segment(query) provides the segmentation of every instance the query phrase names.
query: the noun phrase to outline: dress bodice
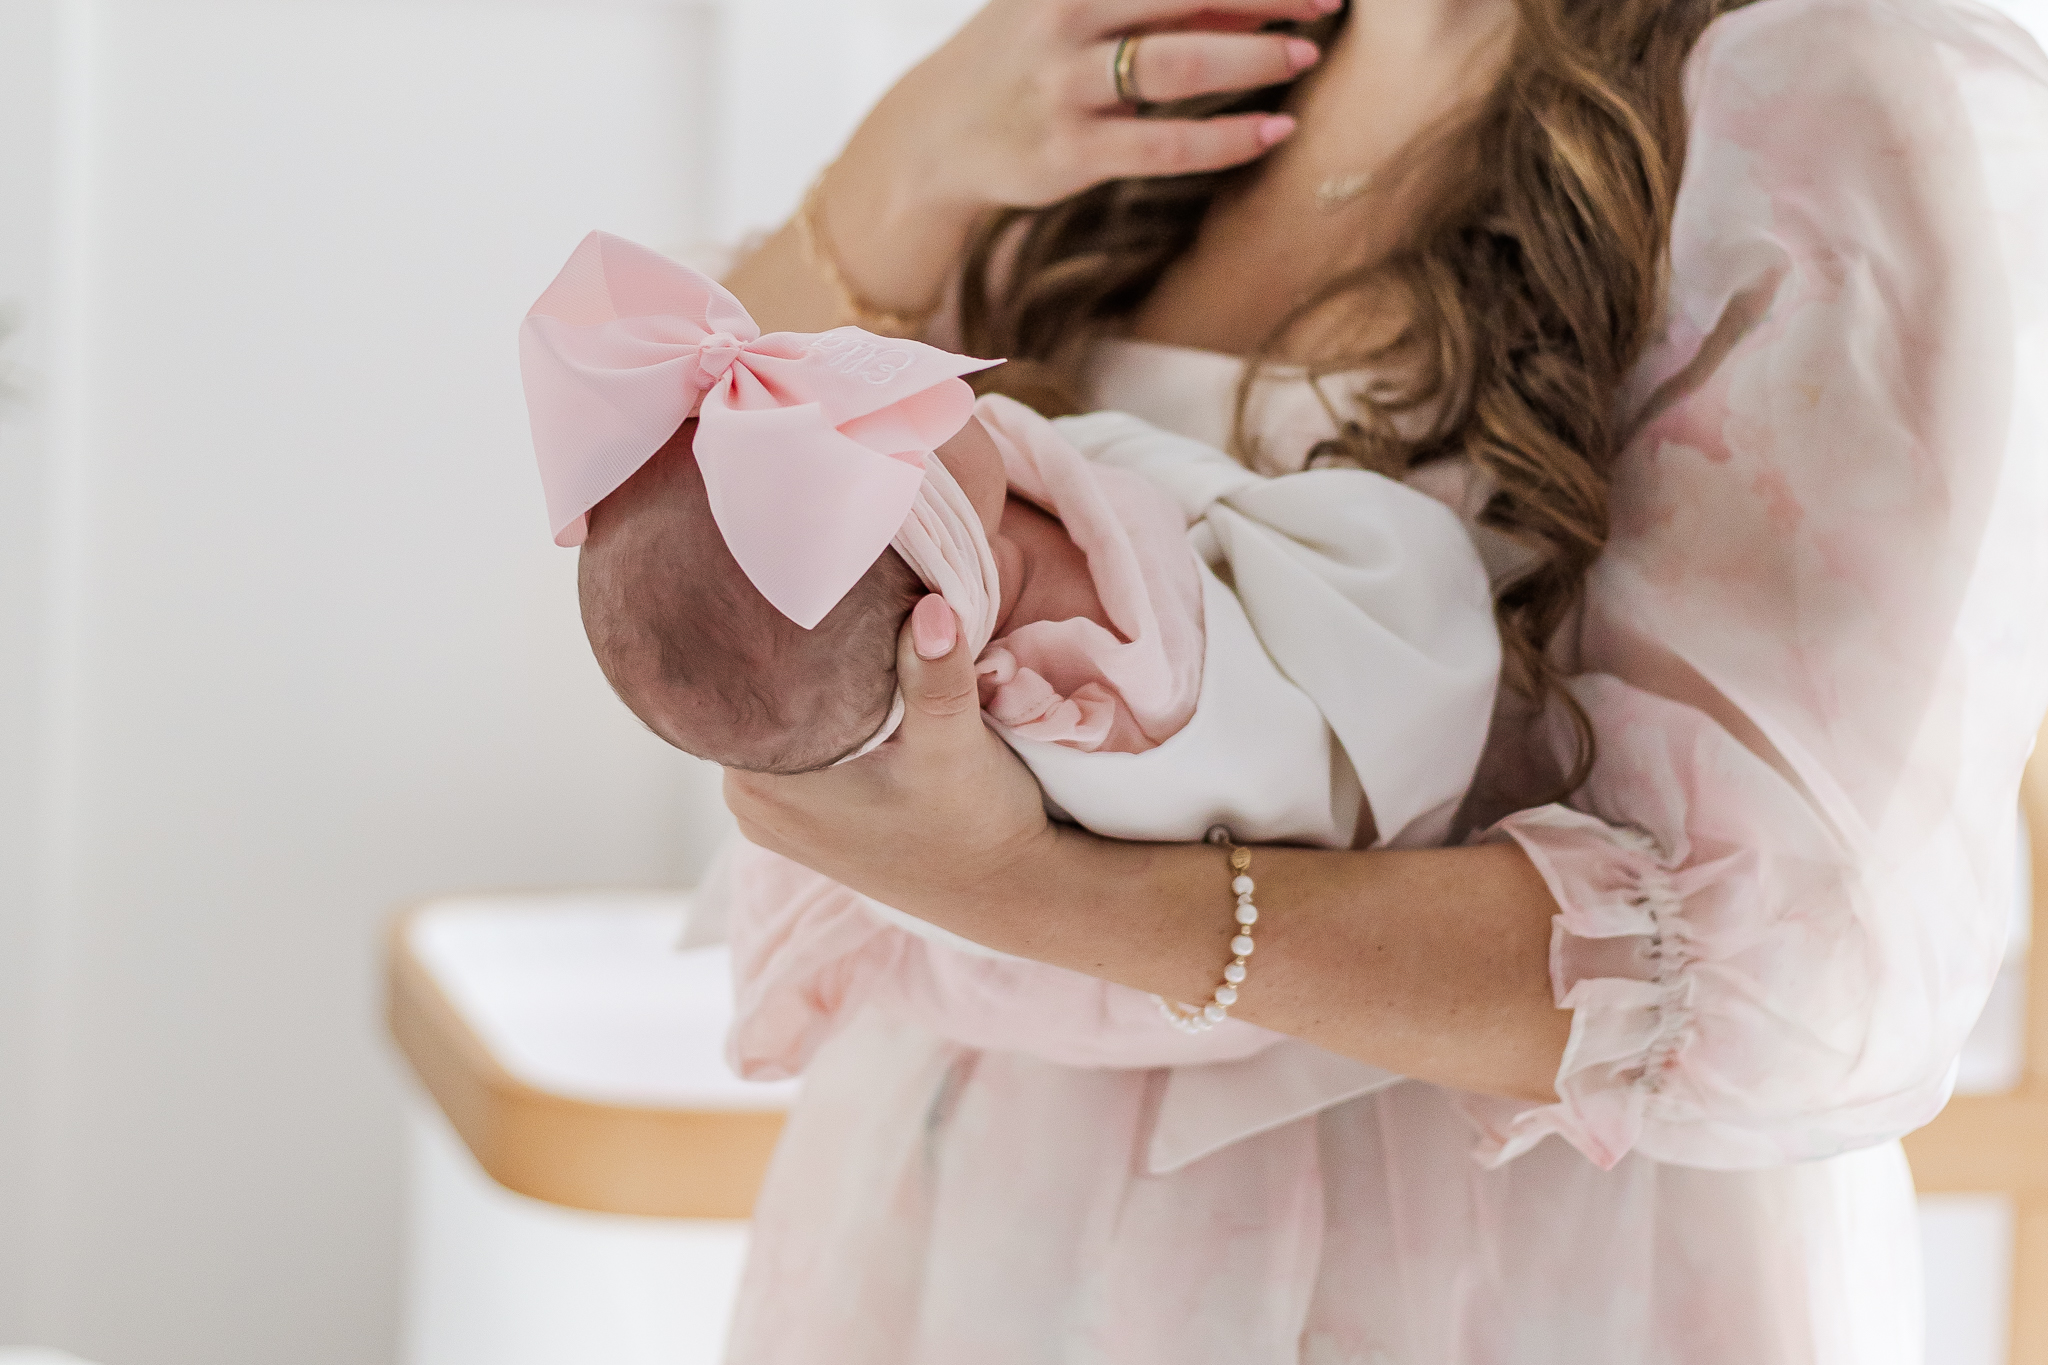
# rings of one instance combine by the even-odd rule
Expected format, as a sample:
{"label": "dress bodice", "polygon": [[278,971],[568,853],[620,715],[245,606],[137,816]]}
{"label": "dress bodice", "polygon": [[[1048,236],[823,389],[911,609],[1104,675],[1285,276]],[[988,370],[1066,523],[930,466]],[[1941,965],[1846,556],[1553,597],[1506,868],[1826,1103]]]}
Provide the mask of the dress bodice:
{"label": "dress bodice", "polygon": [[1344,392],[1359,376],[1331,375],[1312,380],[1299,366],[1268,366],[1247,398],[1245,450],[1237,452],[1235,406],[1245,362],[1237,357],[1213,351],[1146,341],[1111,339],[1097,345],[1090,367],[1090,407],[1130,412],[1164,429],[1240,455],[1254,472],[1273,477],[1303,469],[1314,445],[1335,435],[1348,403]]}
{"label": "dress bodice", "polygon": [[[1353,404],[1352,395],[1367,377],[1362,371],[1313,376],[1298,365],[1265,365],[1247,395],[1241,442],[1236,419],[1237,397],[1247,362],[1237,357],[1207,350],[1145,341],[1111,339],[1098,344],[1090,368],[1090,407],[1132,413],[1164,429],[1234,453],[1256,473],[1277,477],[1303,470],[1318,444],[1336,436]],[[1492,486],[1468,464],[1445,459],[1414,470],[1403,482],[1440,502],[1460,517],[1495,588],[1527,571],[1539,558],[1531,549],[1478,521]]]}

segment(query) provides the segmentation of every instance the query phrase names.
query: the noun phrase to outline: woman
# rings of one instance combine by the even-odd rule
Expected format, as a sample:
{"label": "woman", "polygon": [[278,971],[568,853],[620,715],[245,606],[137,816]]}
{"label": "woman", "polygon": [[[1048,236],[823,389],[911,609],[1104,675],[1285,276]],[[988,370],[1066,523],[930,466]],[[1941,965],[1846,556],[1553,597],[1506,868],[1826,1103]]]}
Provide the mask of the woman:
{"label": "woman", "polygon": [[749,838],[960,935],[1038,962],[980,1002],[1016,1022],[1016,1046],[986,1051],[868,1012],[819,1053],[763,1200],[733,1348],[738,1362],[1503,1362],[1905,1362],[1920,1356],[1912,1189],[1895,1139],[1935,1114],[2001,953],[2017,778],[2048,697],[2043,396],[2014,367],[2041,360],[2048,285],[2048,61],[2008,23],[1943,0],[1383,0],[1219,0],[996,0],[877,107],[793,223],[731,280],[766,326],[918,324],[952,279],[964,345],[996,356],[1043,401],[1115,406],[1221,441],[1273,473],[1332,458],[1402,476],[1460,507],[1492,571],[1511,668],[1479,781],[1446,849],[1253,850],[1263,920],[1237,1017],[1409,1080],[1382,1090],[1251,1061],[1171,1072],[1062,1066],[1030,1047],[1033,1002],[1060,1009],[1068,969],[1126,991],[1208,1000],[1229,903],[1218,849],[1118,844],[1047,823],[1030,778],[980,724],[951,616],[931,597],[915,613],[899,661],[910,712],[899,740],[864,762],[803,779],[729,777],[727,797]]}

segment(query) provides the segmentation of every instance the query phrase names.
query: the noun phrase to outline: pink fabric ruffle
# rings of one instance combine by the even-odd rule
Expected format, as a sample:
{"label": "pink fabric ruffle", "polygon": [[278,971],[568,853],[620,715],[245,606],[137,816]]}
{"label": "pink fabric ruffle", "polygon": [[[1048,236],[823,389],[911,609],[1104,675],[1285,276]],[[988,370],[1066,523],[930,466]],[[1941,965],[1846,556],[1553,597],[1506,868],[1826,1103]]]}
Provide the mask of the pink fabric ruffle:
{"label": "pink fabric ruffle", "polygon": [[[1693,1165],[1736,1168],[1831,1155],[1858,1144],[1842,1129],[1815,1130],[1790,1147],[1776,1120],[1800,1104],[1817,1074],[1852,1072],[1863,1042],[1856,1008],[1868,998],[1853,899],[1845,894],[1846,850],[1771,768],[1698,711],[1597,675],[1578,679],[1572,690],[1607,735],[1628,737],[1602,749],[1576,809],[1555,805],[1518,813],[1497,825],[1490,838],[1512,838],[1530,856],[1562,909],[1554,922],[1551,967],[1556,1003],[1574,1012],[1572,1033],[1558,1076],[1559,1103],[1513,1111],[1502,1121],[1497,1107],[1474,1106],[1487,1130],[1480,1158],[1498,1165],[1556,1132],[1605,1169],[1633,1149]],[[1864,1119],[1905,1130],[1930,1119],[1946,1092],[1923,1083],[1904,1086]],[[1789,959],[1780,951],[1787,935],[1840,943],[1841,957],[1817,962]],[[1801,997],[1818,1008],[1800,1020],[1772,1000]]]}
{"label": "pink fabric ruffle", "polygon": [[1192,715],[1200,693],[1203,651],[1201,584],[1184,517],[1175,502],[1136,474],[1092,465],[1043,417],[1009,398],[982,398],[975,410],[1003,456],[1011,491],[1057,517],[1083,553],[1112,630],[1084,618],[1027,622],[991,644],[980,659],[984,711],[1023,737],[1089,751],[1141,753],[1177,733]]}

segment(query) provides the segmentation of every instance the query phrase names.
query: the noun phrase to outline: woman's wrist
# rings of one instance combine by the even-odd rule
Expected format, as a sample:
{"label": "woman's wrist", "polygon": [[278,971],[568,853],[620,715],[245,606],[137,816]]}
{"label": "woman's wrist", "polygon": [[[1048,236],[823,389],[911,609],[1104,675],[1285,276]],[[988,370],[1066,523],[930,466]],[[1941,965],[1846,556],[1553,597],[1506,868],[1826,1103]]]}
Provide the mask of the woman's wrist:
{"label": "woman's wrist", "polygon": [[885,109],[878,109],[815,183],[801,212],[803,229],[827,276],[852,310],[913,316],[935,312],[976,225],[994,206],[956,179],[942,154],[893,134]]}
{"label": "woman's wrist", "polygon": [[897,178],[885,167],[866,175],[850,151],[816,178],[796,215],[797,228],[811,267],[831,290],[845,319],[876,332],[918,336],[943,304],[952,267],[961,257],[976,217],[972,211],[924,197],[891,182]]}
{"label": "woman's wrist", "polygon": [[860,196],[861,208],[878,233],[929,230],[965,234],[986,213],[1000,206],[981,181],[957,138],[942,135],[943,123],[933,119],[929,99],[919,87],[920,72],[913,71],[881,100],[856,129],[834,162],[834,168]]}
{"label": "woman's wrist", "polygon": [[885,331],[889,313],[913,319],[944,297],[946,285],[984,208],[944,178],[925,173],[928,157],[889,134],[879,109],[819,176],[796,213],[754,253],[741,260],[724,281],[768,330],[820,331],[849,322]]}
{"label": "woman's wrist", "polygon": [[1078,827],[1048,822],[1042,831],[977,871],[971,880],[933,895],[914,913],[985,946],[1178,999],[1208,999],[1233,908],[1227,851],[1206,844],[1130,842],[1101,837]]}

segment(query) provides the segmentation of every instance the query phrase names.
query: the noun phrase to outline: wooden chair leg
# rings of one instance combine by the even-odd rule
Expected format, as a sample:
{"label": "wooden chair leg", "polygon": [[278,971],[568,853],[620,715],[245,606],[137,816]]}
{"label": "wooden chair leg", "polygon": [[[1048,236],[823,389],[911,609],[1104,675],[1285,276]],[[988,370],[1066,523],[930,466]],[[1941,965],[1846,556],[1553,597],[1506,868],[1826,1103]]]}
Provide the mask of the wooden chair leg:
{"label": "wooden chair leg", "polygon": [[2048,1196],[2038,1195],[2016,1201],[2011,1323],[2010,1365],[2048,1365]]}

